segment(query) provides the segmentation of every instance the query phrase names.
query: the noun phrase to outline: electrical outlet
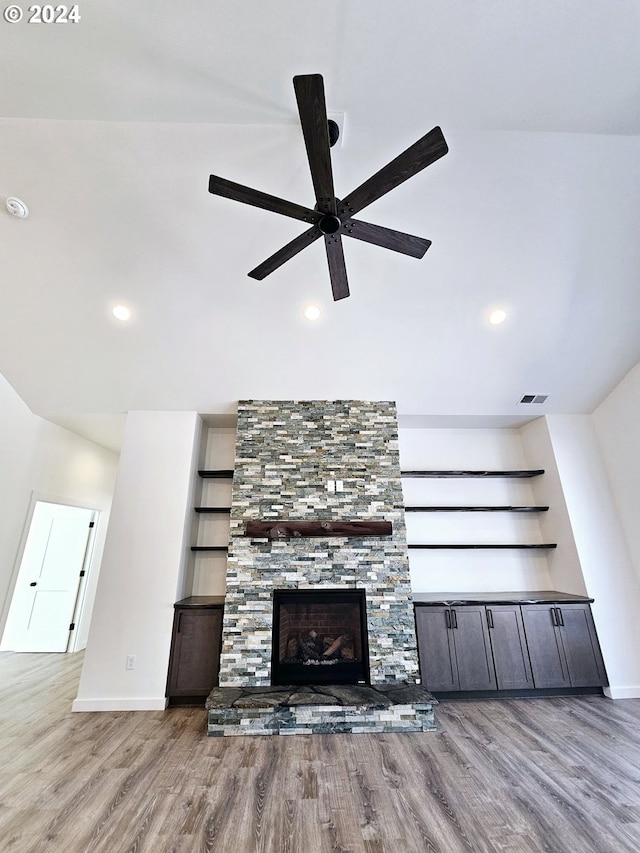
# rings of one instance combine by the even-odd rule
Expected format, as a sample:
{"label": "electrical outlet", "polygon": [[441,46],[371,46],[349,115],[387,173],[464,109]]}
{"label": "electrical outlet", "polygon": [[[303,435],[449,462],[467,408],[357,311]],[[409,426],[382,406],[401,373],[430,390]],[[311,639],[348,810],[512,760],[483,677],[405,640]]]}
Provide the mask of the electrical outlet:
{"label": "electrical outlet", "polygon": [[134,655],[128,655],[126,659],[126,669],[129,670],[134,670],[136,665],[136,656]]}
{"label": "electrical outlet", "polygon": [[335,484],[335,488],[336,492],[343,492],[344,488],[342,480],[336,480]]}
{"label": "electrical outlet", "polygon": [[327,483],[327,491],[330,492],[335,492],[335,481],[333,480],[328,480]]}

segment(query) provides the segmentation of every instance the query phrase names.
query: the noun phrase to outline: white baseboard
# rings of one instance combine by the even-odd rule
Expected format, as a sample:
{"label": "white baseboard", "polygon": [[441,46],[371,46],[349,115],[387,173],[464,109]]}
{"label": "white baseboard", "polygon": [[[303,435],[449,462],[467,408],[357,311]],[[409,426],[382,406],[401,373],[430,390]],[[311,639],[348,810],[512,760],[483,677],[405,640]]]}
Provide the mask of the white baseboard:
{"label": "white baseboard", "polygon": [[167,700],[165,696],[160,698],[131,698],[109,699],[75,699],[71,707],[72,712],[94,712],[117,711],[150,711],[165,710],[167,706]]}
{"label": "white baseboard", "polygon": [[640,698],[640,686],[634,687],[607,687],[603,688],[603,691],[606,696],[611,699],[623,699]]}

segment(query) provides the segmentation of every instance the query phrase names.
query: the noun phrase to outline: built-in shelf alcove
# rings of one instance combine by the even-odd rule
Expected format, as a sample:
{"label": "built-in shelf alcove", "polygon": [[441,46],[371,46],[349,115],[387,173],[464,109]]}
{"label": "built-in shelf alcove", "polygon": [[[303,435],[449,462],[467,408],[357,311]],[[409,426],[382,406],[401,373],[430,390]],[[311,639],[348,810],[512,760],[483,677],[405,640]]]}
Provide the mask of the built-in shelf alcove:
{"label": "built-in shelf alcove", "polygon": [[369,670],[365,591],[360,589],[287,590],[278,589],[273,592],[273,636],[271,680],[273,685],[328,684],[346,684],[369,683]]}

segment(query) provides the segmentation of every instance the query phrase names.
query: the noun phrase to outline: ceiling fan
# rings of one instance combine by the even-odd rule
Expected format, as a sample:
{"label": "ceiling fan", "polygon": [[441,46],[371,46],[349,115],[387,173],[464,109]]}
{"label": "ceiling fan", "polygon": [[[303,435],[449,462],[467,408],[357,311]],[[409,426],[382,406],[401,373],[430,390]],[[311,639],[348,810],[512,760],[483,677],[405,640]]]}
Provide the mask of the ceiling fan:
{"label": "ceiling fan", "polygon": [[310,223],[311,227],[279,250],[249,273],[250,277],[260,281],[320,237],[324,237],[334,301],[350,296],[341,237],[347,236],[418,258],[422,257],[431,244],[430,240],[368,223],[352,217],[368,205],[446,154],[448,148],[440,127],[435,127],[424,136],[341,200],[335,197],[330,152],[330,134],[336,142],[335,129],[327,117],[323,79],[320,74],[294,76],[293,82],[316,200],[315,208],[311,209],[213,175],[209,179],[209,192],[218,195]]}

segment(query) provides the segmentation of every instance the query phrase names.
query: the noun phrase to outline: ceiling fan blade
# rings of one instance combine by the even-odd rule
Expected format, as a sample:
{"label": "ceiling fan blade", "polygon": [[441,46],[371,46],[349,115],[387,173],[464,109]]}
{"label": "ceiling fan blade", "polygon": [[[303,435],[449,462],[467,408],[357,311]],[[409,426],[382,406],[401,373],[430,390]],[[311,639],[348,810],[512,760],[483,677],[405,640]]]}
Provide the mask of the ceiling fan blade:
{"label": "ceiling fan blade", "polygon": [[324,213],[336,213],[336,205],[331,163],[327,115],[323,79],[320,74],[294,76],[293,80],[294,88],[318,209]]}
{"label": "ceiling fan blade", "polygon": [[430,240],[358,220],[348,219],[343,222],[342,234],[359,240],[373,244],[416,258],[422,258],[431,244]]}
{"label": "ceiling fan blade", "polygon": [[346,197],[339,205],[339,215],[356,213],[422,170],[443,156],[448,152],[448,147],[440,127],[436,127],[376,173]]}
{"label": "ceiling fan blade", "polygon": [[227,198],[310,223],[315,223],[320,217],[317,211],[302,206],[233,182],[211,174],[209,181],[209,192]]}
{"label": "ceiling fan blade", "polygon": [[248,273],[248,276],[258,280],[262,280],[317,239],[323,235],[316,226],[314,226],[287,244],[254,269]]}
{"label": "ceiling fan blade", "polygon": [[329,270],[334,302],[347,297],[350,295],[349,290],[345,263],[342,242],[340,235],[325,235],[325,241]]}

